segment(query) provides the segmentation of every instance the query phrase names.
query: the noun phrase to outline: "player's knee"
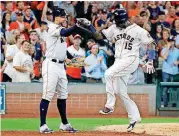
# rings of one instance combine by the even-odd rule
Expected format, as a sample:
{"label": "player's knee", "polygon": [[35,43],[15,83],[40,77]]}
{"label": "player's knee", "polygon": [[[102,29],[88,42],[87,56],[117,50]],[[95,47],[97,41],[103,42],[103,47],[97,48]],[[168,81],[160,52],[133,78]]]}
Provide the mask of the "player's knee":
{"label": "player's knee", "polygon": [[66,92],[62,92],[64,93],[57,94],[57,98],[60,99],[67,99],[68,97],[68,93]]}

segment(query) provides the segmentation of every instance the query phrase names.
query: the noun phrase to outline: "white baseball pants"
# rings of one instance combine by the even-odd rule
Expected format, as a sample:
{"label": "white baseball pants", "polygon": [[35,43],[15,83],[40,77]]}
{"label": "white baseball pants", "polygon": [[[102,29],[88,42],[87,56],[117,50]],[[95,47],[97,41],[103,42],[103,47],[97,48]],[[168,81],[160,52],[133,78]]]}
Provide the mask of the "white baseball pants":
{"label": "white baseball pants", "polygon": [[131,73],[135,71],[137,69],[139,62],[139,61],[138,57],[134,56],[129,56],[131,57],[127,57],[124,59],[118,59],[117,57],[114,63],[110,68],[106,70],[105,75],[106,84],[107,100],[105,107],[112,109],[114,109],[116,99],[115,94],[118,94],[128,114],[129,122],[132,123],[135,121],[139,121],[141,120],[139,111],[134,101],[130,99],[130,98],[127,93],[127,84]]}
{"label": "white baseball pants", "polygon": [[64,68],[64,64],[57,63],[53,62],[47,58],[46,58],[43,63],[42,68],[43,86],[43,94],[42,98],[47,100],[50,101],[51,101],[55,93],[57,93],[57,98],[62,99],[67,99],[68,95],[67,87],[68,81],[66,76],[66,72]]}

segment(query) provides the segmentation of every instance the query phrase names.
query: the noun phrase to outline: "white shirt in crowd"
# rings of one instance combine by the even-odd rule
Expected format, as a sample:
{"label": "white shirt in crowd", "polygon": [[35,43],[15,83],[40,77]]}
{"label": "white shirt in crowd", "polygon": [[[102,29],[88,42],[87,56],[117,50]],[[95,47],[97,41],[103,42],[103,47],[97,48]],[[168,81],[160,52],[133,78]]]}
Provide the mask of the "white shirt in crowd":
{"label": "white shirt in crowd", "polygon": [[72,45],[67,48],[67,49],[70,54],[74,57],[85,57],[85,51],[80,47],[79,46],[79,50],[76,50],[73,45]]}
{"label": "white shirt in crowd", "polygon": [[[13,79],[15,75],[15,69],[13,67],[13,61],[10,61],[10,62],[6,60],[5,61],[7,64],[6,69],[5,67],[4,73],[8,75],[11,79]],[[7,57],[12,56],[10,57],[14,57],[16,53],[17,54],[19,51],[19,49],[16,44],[12,45],[11,45],[7,47],[6,56]]]}
{"label": "white shirt in crowd", "polygon": [[[13,62],[13,66],[21,66],[29,69],[33,69],[33,63],[30,55],[23,53],[25,52],[19,51],[14,57]],[[15,82],[31,82],[30,73],[31,72],[20,72],[16,70],[15,71]]]}

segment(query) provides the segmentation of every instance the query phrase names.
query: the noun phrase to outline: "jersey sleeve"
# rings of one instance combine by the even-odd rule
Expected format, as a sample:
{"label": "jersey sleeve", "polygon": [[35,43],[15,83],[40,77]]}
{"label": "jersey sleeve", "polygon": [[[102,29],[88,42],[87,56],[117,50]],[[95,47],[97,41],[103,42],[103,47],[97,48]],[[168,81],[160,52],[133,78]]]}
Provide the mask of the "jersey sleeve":
{"label": "jersey sleeve", "polygon": [[145,30],[143,30],[140,35],[140,39],[143,44],[146,45],[147,45],[153,42],[154,41],[150,34]]}
{"label": "jersey sleeve", "polygon": [[103,29],[102,32],[108,40],[112,41],[112,40],[114,33],[113,34],[114,30],[114,25],[111,26],[107,29]]}

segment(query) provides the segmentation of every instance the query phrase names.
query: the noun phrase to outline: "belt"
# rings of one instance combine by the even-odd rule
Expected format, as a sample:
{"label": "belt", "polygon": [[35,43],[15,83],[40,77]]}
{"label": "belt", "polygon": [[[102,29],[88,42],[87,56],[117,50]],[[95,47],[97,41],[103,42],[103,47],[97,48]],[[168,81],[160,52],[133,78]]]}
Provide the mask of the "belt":
{"label": "belt", "polygon": [[57,63],[61,63],[61,64],[65,62],[60,60],[54,59],[50,59],[51,61]]}

